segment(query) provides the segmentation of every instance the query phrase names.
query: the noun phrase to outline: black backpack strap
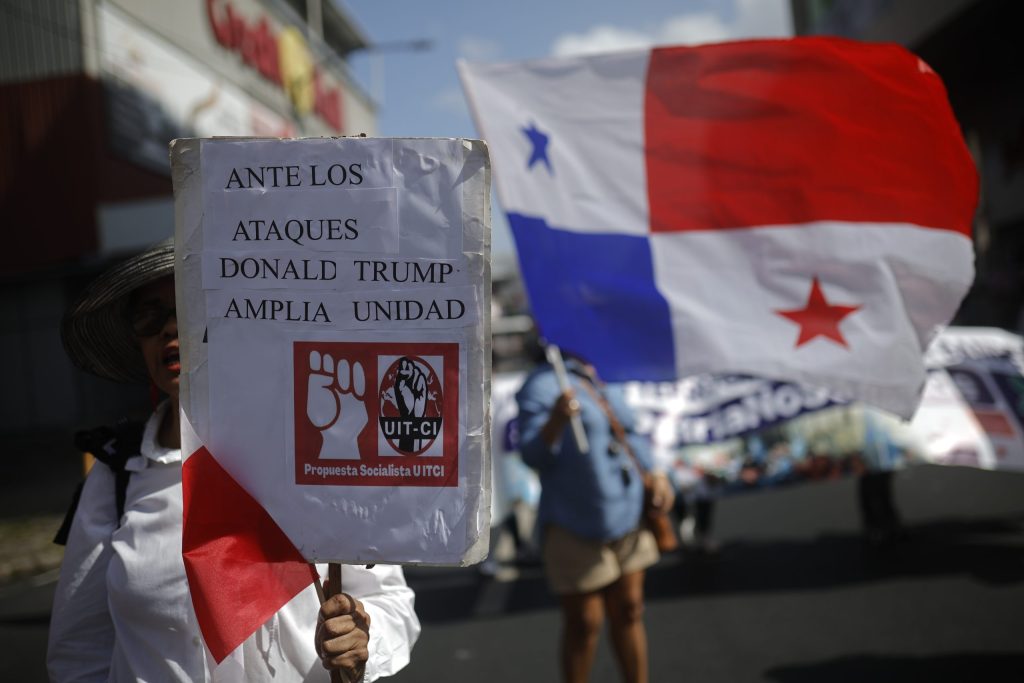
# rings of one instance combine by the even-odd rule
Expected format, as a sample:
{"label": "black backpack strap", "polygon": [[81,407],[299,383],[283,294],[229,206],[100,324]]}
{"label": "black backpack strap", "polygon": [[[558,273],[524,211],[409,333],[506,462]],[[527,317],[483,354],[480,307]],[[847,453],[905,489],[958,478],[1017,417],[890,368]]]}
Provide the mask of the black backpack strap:
{"label": "black backpack strap", "polygon": [[66,546],[74,516],[78,506],[84,484],[84,480],[79,482],[74,492],[71,502],[60,527],[56,533],[53,541],[56,545]]}
{"label": "black backpack strap", "polygon": [[[80,451],[92,454],[96,459],[103,463],[115,474],[115,506],[118,524],[124,513],[127,489],[131,473],[125,467],[128,460],[140,453],[142,438],[145,427],[144,422],[122,420],[112,427],[104,426],[89,430],[77,432],[74,437],[75,445]],[[84,481],[78,485],[64,520],[54,539],[54,543],[65,546],[84,485]]]}

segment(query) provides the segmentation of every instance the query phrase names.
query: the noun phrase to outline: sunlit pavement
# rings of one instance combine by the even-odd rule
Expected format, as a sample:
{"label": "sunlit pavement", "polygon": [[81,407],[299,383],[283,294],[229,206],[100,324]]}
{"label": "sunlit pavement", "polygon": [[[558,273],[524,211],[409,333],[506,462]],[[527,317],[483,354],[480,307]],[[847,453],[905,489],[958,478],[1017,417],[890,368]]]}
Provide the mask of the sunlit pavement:
{"label": "sunlit pavement", "polygon": [[[909,528],[909,538],[900,544],[870,552],[861,539],[853,480],[809,484],[786,490],[737,496],[721,501],[716,512],[716,534],[722,547],[715,557],[668,556],[649,574],[647,616],[652,681],[739,683],[758,680],[797,683],[1019,680],[1024,667],[1024,492],[1024,475],[997,474],[957,468],[921,467],[898,474],[894,493]],[[462,570],[410,569],[407,576],[418,589],[418,609],[425,624],[413,665],[393,679],[402,683],[557,681],[558,612],[546,589],[539,567],[501,569],[515,580],[492,580]],[[596,683],[619,681],[607,639],[602,639],[592,679]]]}
{"label": "sunlit pavement", "polygon": [[[1024,670],[1024,505],[1024,475],[991,473],[959,468],[921,467],[899,473],[895,484],[896,498],[910,532],[904,543],[869,551],[860,536],[853,480],[809,484],[787,490],[740,495],[721,501],[716,512],[716,533],[721,552],[711,557],[678,554],[666,557],[649,575],[647,611],[652,681],[820,683],[911,681],[1017,681]],[[559,615],[538,566],[502,564],[492,578],[474,569],[408,569],[424,628],[411,665],[394,679],[398,683],[426,683],[556,681]],[[43,663],[48,610],[56,574],[52,571],[0,584],[0,637],[4,643],[0,672],[1,681],[46,681]],[[618,681],[608,642],[602,638],[592,682]]]}

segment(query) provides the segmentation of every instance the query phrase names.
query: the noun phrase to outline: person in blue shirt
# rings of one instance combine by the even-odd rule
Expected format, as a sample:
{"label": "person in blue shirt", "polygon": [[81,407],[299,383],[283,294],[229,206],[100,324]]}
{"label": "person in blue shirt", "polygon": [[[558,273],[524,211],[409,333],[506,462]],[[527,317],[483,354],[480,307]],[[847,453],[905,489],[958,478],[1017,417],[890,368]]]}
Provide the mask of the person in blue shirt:
{"label": "person in blue shirt", "polygon": [[[602,384],[591,365],[571,357],[565,362],[572,390],[562,391],[552,365],[544,364],[530,374],[517,395],[522,459],[539,473],[541,488],[538,521],[542,531],[542,556],[548,582],[562,605],[561,667],[566,683],[583,683],[588,680],[603,622],[608,618],[611,640],[624,680],[630,683],[648,682],[646,633],[642,619],[644,571],[660,559],[653,535],[641,525],[645,475],[653,479],[654,505],[668,511],[675,495],[666,475],[654,472],[652,455],[646,440],[633,433],[634,417],[618,387]],[[581,451],[568,424],[574,415],[580,415],[590,446],[586,452]]]}

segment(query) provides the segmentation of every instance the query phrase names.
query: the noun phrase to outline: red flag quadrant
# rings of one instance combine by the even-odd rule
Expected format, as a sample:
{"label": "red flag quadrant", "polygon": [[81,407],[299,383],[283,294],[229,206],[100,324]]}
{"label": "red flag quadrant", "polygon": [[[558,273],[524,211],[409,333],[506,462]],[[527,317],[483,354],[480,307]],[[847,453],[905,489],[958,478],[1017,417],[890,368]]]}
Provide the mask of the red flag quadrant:
{"label": "red flag quadrant", "polygon": [[305,561],[292,543],[269,515],[217,462],[204,446],[190,456],[183,465],[184,524],[183,537],[183,558],[194,608],[204,640],[218,664],[288,602],[317,579],[314,567]]}
{"label": "red flag quadrant", "polygon": [[978,179],[940,79],[922,60],[899,46],[823,38],[806,38],[792,41],[746,41],[689,48],[652,49],[645,95],[645,132],[650,220],[652,232],[803,224],[824,220],[875,223],[904,223],[955,231],[970,236]]}

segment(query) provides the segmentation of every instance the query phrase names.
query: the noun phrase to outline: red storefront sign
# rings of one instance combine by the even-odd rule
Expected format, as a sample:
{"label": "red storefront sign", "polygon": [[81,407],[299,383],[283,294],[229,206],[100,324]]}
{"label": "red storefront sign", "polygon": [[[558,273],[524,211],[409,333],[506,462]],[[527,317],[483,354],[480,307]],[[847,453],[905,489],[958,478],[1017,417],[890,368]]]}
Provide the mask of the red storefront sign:
{"label": "red storefront sign", "polygon": [[[253,68],[267,80],[284,89],[280,60],[279,38],[266,16],[260,16],[257,20],[248,19],[238,12],[229,0],[206,0],[208,18],[215,38],[221,46],[240,55],[243,62]],[[313,64],[312,71],[314,98],[313,109],[320,118],[337,132],[342,133],[341,87],[327,85],[318,65]]]}

